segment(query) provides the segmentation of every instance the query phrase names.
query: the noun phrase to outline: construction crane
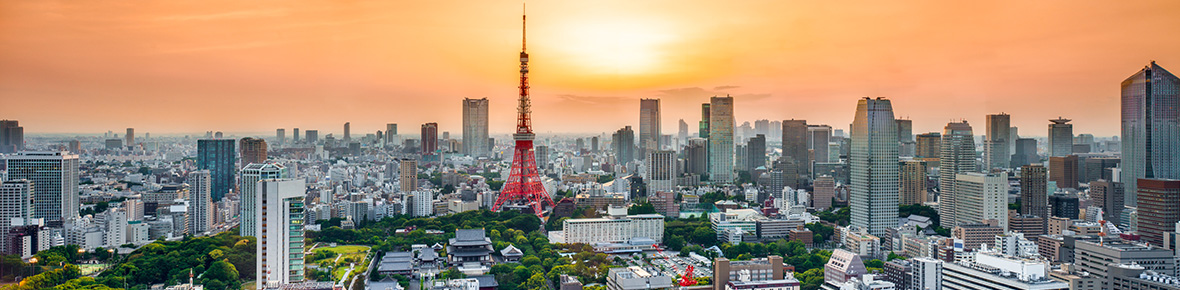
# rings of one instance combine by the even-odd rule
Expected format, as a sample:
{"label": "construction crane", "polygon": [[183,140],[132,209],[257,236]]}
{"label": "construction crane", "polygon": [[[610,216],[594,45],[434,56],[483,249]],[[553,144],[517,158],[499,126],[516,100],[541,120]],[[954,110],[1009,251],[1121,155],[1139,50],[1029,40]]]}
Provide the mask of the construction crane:
{"label": "construction crane", "polygon": [[[684,287],[696,285],[697,283],[693,274],[695,269],[693,265],[688,265],[685,273],[681,275],[680,281],[678,283],[680,286]],[[672,267],[674,272],[679,272],[674,262],[670,258],[670,257],[663,252],[662,248],[659,247],[658,244],[653,244],[653,246],[657,251]]]}

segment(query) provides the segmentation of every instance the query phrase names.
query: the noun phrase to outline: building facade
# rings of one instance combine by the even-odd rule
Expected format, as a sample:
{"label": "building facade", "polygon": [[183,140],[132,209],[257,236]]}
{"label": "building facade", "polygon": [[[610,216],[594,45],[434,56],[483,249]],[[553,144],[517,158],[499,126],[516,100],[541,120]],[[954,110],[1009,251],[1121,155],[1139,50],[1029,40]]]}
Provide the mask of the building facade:
{"label": "building facade", "polygon": [[463,99],[463,106],[462,110],[463,118],[462,138],[463,142],[463,154],[475,157],[490,157],[489,130],[489,102],[487,98],[474,99],[468,98]]}
{"label": "building facade", "polygon": [[1124,202],[1129,206],[1136,206],[1137,181],[1141,178],[1152,179],[1159,178],[1180,179],[1180,142],[1176,142],[1177,134],[1180,130],[1180,105],[1176,104],[1180,96],[1180,78],[1153,62],[1121,82],[1121,165],[1120,179],[1129,193]]}
{"label": "building facade", "polygon": [[724,97],[712,97],[710,104],[709,147],[708,145],[709,180],[716,182],[728,183],[734,180],[735,137],[734,132],[735,125],[734,106],[734,100],[731,96]]}
{"label": "building facade", "polygon": [[851,225],[864,228],[873,236],[883,236],[887,229],[896,227],[898,219],[898,185],[899,179],[897,129],[890,100],[882,98],[865,98],[859,100],[852,128],[852,144],[850,165],[852,182],[850,195],[851,215]]}
{"label": "building facade", "polygon": [[235,172],[237,167],[235,145],[234,140],[230,139],[200,139],[198,142],[198,149],[197,164],[198,170],[209,170],[212,176],[212,188],[211,195],[214,202],[219,201],[234,188],[235,182]]}
{"label": "building facade", "polygon": [[59,228],[63,227],[64,223],[78,218],[80,202],[79,197],[79,156],[65,152],[37,152],[23,151],[12,155],[8,155],[6,160],[7,180],[29,180],[33,186],[33,218],[43,218],[47,226]]}

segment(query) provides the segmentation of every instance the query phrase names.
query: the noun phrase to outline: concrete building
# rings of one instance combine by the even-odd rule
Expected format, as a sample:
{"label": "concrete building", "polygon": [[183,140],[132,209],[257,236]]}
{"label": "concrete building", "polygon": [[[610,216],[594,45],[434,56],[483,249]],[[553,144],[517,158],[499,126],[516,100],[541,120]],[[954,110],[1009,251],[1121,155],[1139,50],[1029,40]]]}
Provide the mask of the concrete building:
{"label": "concrete building", "polygon": [[900,204],[904,205],[921,204],[928,201],[927,174],[927,162],[919,160],[906,160],[900,162],[900,177],[899,188]]}
{"label": "concrete building", "polygon": [[1015,148],[1013,152],[1011,164],[1014,168],[1041,162],[1041,158],[1037,151],[1037,140],[1030,138],[1020,138],[1015,140]]}
{"label": "concrete building", "polygon": [[259,199],[257,187],[261,180],[290,178],[289,172],[285,166],[275,163],[265,163],[261,164],[255,163],[242,168],[240,189],[241,205],[239,209],[240,232],[244,237],[256,232],[259,225],[259,221],[254,219],[258,216],[256,211],[260,208],[261,204],[255,204]]}
{"label": "concrete building", "polygon": [[663,148],[661,143],[660,100],[658,99],[640,99],[639,122],[639,130],[638,143],[640,150],[640,156],[647,157],[649,151],[660,150]]}
{"label": "concrete building", "polygon": [[1142,178],[1137,180],[1138,188],[1138,212],[1137,227],[1144,241],[1156,246],[1163,246],[1163,234],[1173,230],[1175,224],[1180,221],[1180,180],[1170,179],[1150,179]]}
{"label": "concrete building", "polygon": [[19,126],[19,121],[15,120],[0,120],[0,153],[6,153],[11,154],[25,150],[23,134],[23,127]]}
{"label": "concrete building", "polygon": [[974,223],[984,223],[990,220],[996,221],[998,227],[1004,230],[1008,230],[1007,217],[1007,197],[1008,187],[1007,174],[1003,172],[995,173],[972,173],[957,173],[955,182],[956,215],[955,224]]}
{"label": "concrete building", "polygon": [[786,164],[786,167],[795,169],[785,173],[797,179],[800,176],[807,175],[810,165],[809,161],[808,126],[805,120],[782,120],[782,155],[778,161]]}
{"label": "concrete building", "polygon": [[606,289],[611,290],[628,290],[651,289],[674,289],[677,287],[673,282],[671,277],[652,273],[639,267],[633,266],[624,268],[611,268],[608,272]]}
{"label": "concrete building", "polygon": [[1063,262],[1072,262],[1076,264],[1078,270],[1086,272],[1104,282],[1101,289],[1112,289],[1110,284],[1111,270],[1115,265],[1124,264],[1138,264],[1149,270],[1169,275],[1176,275],[1176,259],[1173,252],[1166,249],[1146,246],[1110,239],[1104,241],[1078,240],[1073,242],[1072,259]]}
{"label": "concrete building", "polygon": [[649,153],[646,159],[646,168],[644,180],[647,186],[647,191],[649,195],[663,191],[668,193],[676,189],[677,166],[676,151],[652,149],[648,151]]}
{"label": "concrete building", "polygon": [[1180,179],[1180,142],[1176,142],[1175,132],[1180,132],[1180,106],[1174,105],[1180,94],[1175,88],[1180,85],[1180,78],[1152,62],[1121,82],[1121,137],[1121,160],[1119,178],[1129,194],[1125,197],[1125,205],[1137,207],[1138,179]]}
{"label": "concrete building", "polygon": [[29,180],[33,185],[33,213],[32,218],[42,218],[48,227],[62,228],[65,223],[78,218],[79,206],[79,156],[65,152],[39,152],[23,151],[15,154],[6,156],[7,180]]}
{"label": "concrete building", "polygon": [[1066,156],[1054,156],[1049,158],[1049,181],[1053,181],[1056,182],[1057,188],[1077,188],[1079,183],[1079,171],[1078,173],[1079,164],[1078,155],[1068,155]]}
{"label": "concrete building", "polygon": [[941,133],[935,132],[926,133],[917,135],[916,140],[917,147],[915,157],[923,159],[938,159],[941,155]]}
{"label": "concrete building", "polygon": [[970,249],[979,250],[981,245],[994,243],[996,237],[1005,233],[1004,229],[994,225],[979,223],[972,223],[970,224],[960,224],[952,229],[952,237],[963,241],[965,249]]}
{"label": "concrete building", "polygon": [[829,283],[837,285],[856,279],[868,273],[859,255],[842,249],[834,249],[828,261],[824,267],[824,279],[825,283]]}
{"label": "concrete building", "polygon": [[725,258],[715,258],[713,262],[713,273],[714,273],[712,289],[717,290],[721,290],[728,289],[730,282],[740,281],[744,282],[784,280],[785,274],[782,256],[772,255],[765,258],[761,258],[744,261],[731,261]]}
{"label": "concrete building", "polygon": [[206,232],[212,229],[213,225],[213,204],[211,200],[211,183],[212,176],[208,170],[201,170],[190,172],[185,181],[189,185],[188,203],[189,209],[185,212],[189,215],[188,219],[188,232],[194,235],[198,235]]}
{"label": "concrete building", "polygon": [[262,221],[255,229],[254,235],[257,239],[256,260],[257,289],[269,289],[291,283],[304,281],[304,210],[305,182],[300,179],[264,179],[257,182],[255,206],[255,220]]}
{"label": "concrete building", "polygon": [[1060,118],[1048,120],[1052,123],[1048,124],[1049,157],[1057,157],[1066,156],[1072,154],[1073,141],[1074,137],[1072,124],[1067,124],[1072,120],[1059,117]]}
{"label": "concrete building", "polygon": [[912,272],[912,278],[909,289],[918,290],[937,290],[941,289],[943,261],[927,257],[918,257],[911,260]]}
{"label": "concrete building", "polygon": [[616,131],[612,136],[612,150],[614,151],[616,162],[621,165],[629,163],[637,158],[636,153],[635,134],[630,125],[625,127]]}
{"label": "concrete building", "polygon": [[462,113],[463,117],[462,139],[463,147],[462,153],[474,157],[490,157],[489,130],[489,102],[487,98],[474,99],[466,97],[463,101]]}
{"label": "concrete building", "polygon": [[824,175],[815,179],[813,184],[812,205],[816,210],[825,210],[832,207],[833,200],[836,195],[836,184],[835,180],[832,176]]}
{"label": "concrete building", "polygon": [[1047,171],[1042,165],[1030,164],[1021,167],[1020,184],[1021,188],[1021,206],[1020,213],[1026,215],[1032,215],[1044,218],[1049,217],[1048,198]]}
{"label": "concrete building", "polygon": [[214,202],[219,201],[234,188],[237,165],[236,160],[237,153],[234,148],[235,144],[233,139],[200,139],[198,143],[197,170],[209,170],[212,176],[212,188],[211,195]]}
{"label": "concrete building", "polygon": [[949,123],[945,126],[940,146],[941,150],[940,156],[939,183],[940,192],[939,197],[939,213],[941,225],[952,226],[958,224],[962,219],[958,217],[958,209],[959,205],[958,198],[959,194],[956,189],[956,179],[958,174],[975,171],[975,145],[971,126],[966,121]]}
{"label": "concrete building", "polygon": [[23,179],[16,179],[12,180],[6,180],[0,183],[0,250],[4,253],[10,253],[14,252],[14,247],[10,246],[10,232],[13,228],[13,221],[26,219],[32,217],[34,213],[33,198],[35,190],[34,185],[31,181]]}
{"label": "concrete building", "polygon": [[650,240],[658,242],[663,240],[664,228],[664,217],[656,214],[626,215],[626,208],[610,207],[608,210],[609,216],[602,218],[570,219],[563,221],[563,232],[565,243],[582,243],[586,244],[607,243],[628,243],[641,240]]}
{"label": "concrete building", "polygon": [[424,161],[430,159],[425,156],[431,156],[439,154],[440,146],[439,148],[438,124],[433,122],[421,124],[420,138],[421,136],[420,146]]}
{"label": "concrete building", "polygon": [[410,159],[399,160],[399,179],[400,189],[402,193],[407,193],[412,192],[418,189],[417,161]]}
{"label": "concrete building", "polygon": [[1119,182],[1114,182],[1106,180],[1091,181],[1089,186],[1090,190],[1089,193],[1091,200],[1091,204],[1099,206],[1103,209],[1103,219],[1114,224],[1120,224],[1120,213],[1124,206],[1124,200],[1125,189],[1123,183]]}
{"label": "concrete building", "polygon": [[898,192],[899,181],[897,128],[890,100],[882,98],[859,100],[852,128],[852,145],[850,162],[852,183],[850,196],[851,214],[851,225],[867,229],[868,233],[878,237],[884,235],[887,229],[897,227],[899,197]]}
{"label": "concrete building", "polygon": [[973,289],[1012,289],[1035,290],[1062,290],[1069,289],[1068,284],[1050,279],[1046,275],[1048,266],[1045,262],[1041,261],[1012,258],[989,252],[976,252],[974,262],[954,263],[944,263],[943,267],[941,289],[946,290]]}
{"label": "concrete building", "polygon": [[250,164],[257,163],[264,163],[268,157],[267,144],[265,140],[255,138],[248,137],[240,139],[239,144],[240,155],[241,157],[239,167],[244,167]]}

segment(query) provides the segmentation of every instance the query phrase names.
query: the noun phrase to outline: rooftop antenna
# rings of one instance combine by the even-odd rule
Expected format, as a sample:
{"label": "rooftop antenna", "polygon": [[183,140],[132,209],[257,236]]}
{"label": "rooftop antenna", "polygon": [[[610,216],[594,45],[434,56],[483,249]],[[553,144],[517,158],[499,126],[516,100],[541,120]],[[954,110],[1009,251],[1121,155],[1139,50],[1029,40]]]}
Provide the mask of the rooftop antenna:
{"label": "rooftop antenna", "polygon": [[526,23],[527,17],[526,12],[527,14],[527,3],[522,3],[522,52],[527,50],[526,49],[527,31],[527,27]]}

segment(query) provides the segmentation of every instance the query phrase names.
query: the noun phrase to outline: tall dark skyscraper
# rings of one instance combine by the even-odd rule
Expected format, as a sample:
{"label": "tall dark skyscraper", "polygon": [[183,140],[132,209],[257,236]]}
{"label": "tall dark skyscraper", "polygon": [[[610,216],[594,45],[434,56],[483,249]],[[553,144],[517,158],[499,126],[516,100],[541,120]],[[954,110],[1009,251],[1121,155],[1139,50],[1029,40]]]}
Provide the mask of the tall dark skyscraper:
{"label": "tall dark skyscraper", "polygon": [[1009,150],[1013,141],[1009,139],[1011,135],[1010,119],[1010,115],[1002,113],[996,114],[986,115],[985,119],[984,159],[985,169],[998,168],[1009,168],[1011,161],[1011,156]]}
{"label": "tall dark skyscraper", "polygon": [[827,125],[808,125],[808,138],[807,142],[809,151],[810,151],[811,161],[818,163],[829,162],[835,162],[829,158],[829,144],[831,140],[832,128]]}
{"label": "tall dark skyscraper", "polygon": [[699,124],[699,131],[698,135],[700,138],[709,139],[709,133],[710,115],[711,111],[709,102],[702,104],[702,119]]}
{"label": "tall dark skyscraper", "polygon": [[229,139],[202,139],[198,141],[198,151],[197,164],[198,170],[209,170],[212,179],[210,196],[213,202],[219,201],[234,188],[236,173],[236,161],[235,140]]}
{"label": "tall dark skyscraper", "polygon": [[432,155],[437,154],[438,148],[438,123],[426,123],[421,126],[421,153],[424,155]]}
{"label": "tall dark skyscraper", "polygon": [[1139,179],[1154,179],[1159,178],[1180,179],[1180,142],[1176,142],[1180,135],[1180,78],[1159,66],[1155,62],[1151,63],[1121,83],[1121,168],[1120,179],[1124,184],[1128,193],[1125,201],[1128,206],[1136,206],[1137,183]]}
{"label": "tall dark skyscraper", "polygon": [[1021,205],[1020,214],[1033,215],[1047,219],[1049,213],[1048,204],[1047,168],[1037,164],[1030,164],[1021,167],[1020,179],[1021,195],[1020,201]]}
{"label": "tall dark skyscraper", "polygon": [[616,131],[612,136],[612,148],[615,154],[617,164],[625,164],[636,159],[636,154],[635,135],[630,125],[625,127]]}
{"label": "tall dark skyscraper", "polygon": [[754,137],[749,139],[746,146],[747,151],[747,158],[746,163],[747,167],[745,170],[752,172],[755,168],[766,166],[766,136],[762,134],[758,134]]}
{"label": "tall dark skyscraper", "polygon": [[0,153],[14,153],[24,149],[23,129],[17,120],[0,120]]}
{"label": "tall dark skyscraper", "polygon": [[792,164],[789,168],[796,168],[797,172],[793,173],[794,178],[797,179],[801,176],[807,176],[809,165],[808,136],[808,127],[805,120],[782,120],[783,133],[782,134],[782,154],[781,161],[788,162]]}
{"label": "tall dark skyscraper", "polygon": [[1069,156],[1057,157],[1049,157],[1049,181],[1052,181],[1056,183],[1056,188],[1077,188],[1079,181],[1078,176],[1079,160],[1077,155],[1067,155]]}
{"label": "tall dark skyscraper", "polygon": [[292,139],[293,143],[299,143],[300,139],[300,129],[298,128],[293,128],[293,132]]}
{"label": "tall dark skyscraper", "polygon": [[1115,182],[1104,180],[1090,181],[1090,190],[1091,204],[1103,208],[1103,214],[1104,220],[1111,222],[1115,224],[1120,224],[1121,218],[1121,213],[1124,208],[1124,199],[1125,190],[1122,182]]}
{"label": "tall dark skyscraper", "polygon": [[1037,140],[1030,138],[1020,138],[1015,140],[1015,149],[1011,161],[1011,166],[1014,168],[1035,163],[1039,163],[1041,159],[1037,152]]}
{"label": "tall dark skyscraper", "polygon": [[134,147],[135,141],[135,137],[134,128],[128,128],[126,129],[125,140],[126,145],[129,149],[133,147]]}
{"label": "tall dark skyscraper", "polygon": [[941,134],[937,132],[932,132],[928,133],[920,134],[916,136],[916,148],[915,157],[920,158],[940,158],[941,152],[940,145],[941,147]]}
{"label": "tall dark skyscraper", "polygon": [[346,144],[347,143],[351,141],[351,133],[350,122],[346,122],[345,124],[344,122],[344,131],[343,140]]}
{"label": "tall dark skyscraper", "polygon": [[660,143],[661,135],[661,128],[660,99],[640,99],[639,124],[639,141],[640,152],[639,156],[646,158],[649,151],[658,150],[664,145]]}
{"label": "tall dark skyscraper", "polygon": [[306,130],[305,133],[305,142],[314,145],[319,141],[318,136],[318,130]]}
{"label": "tall dark skyscraper", "polygon": [[240,168],[253,163],[265,163],[268,156],[267,145],[266,140],[255,138],[248,137],[240,139],[239,143],[240,157],[241,157]]}

